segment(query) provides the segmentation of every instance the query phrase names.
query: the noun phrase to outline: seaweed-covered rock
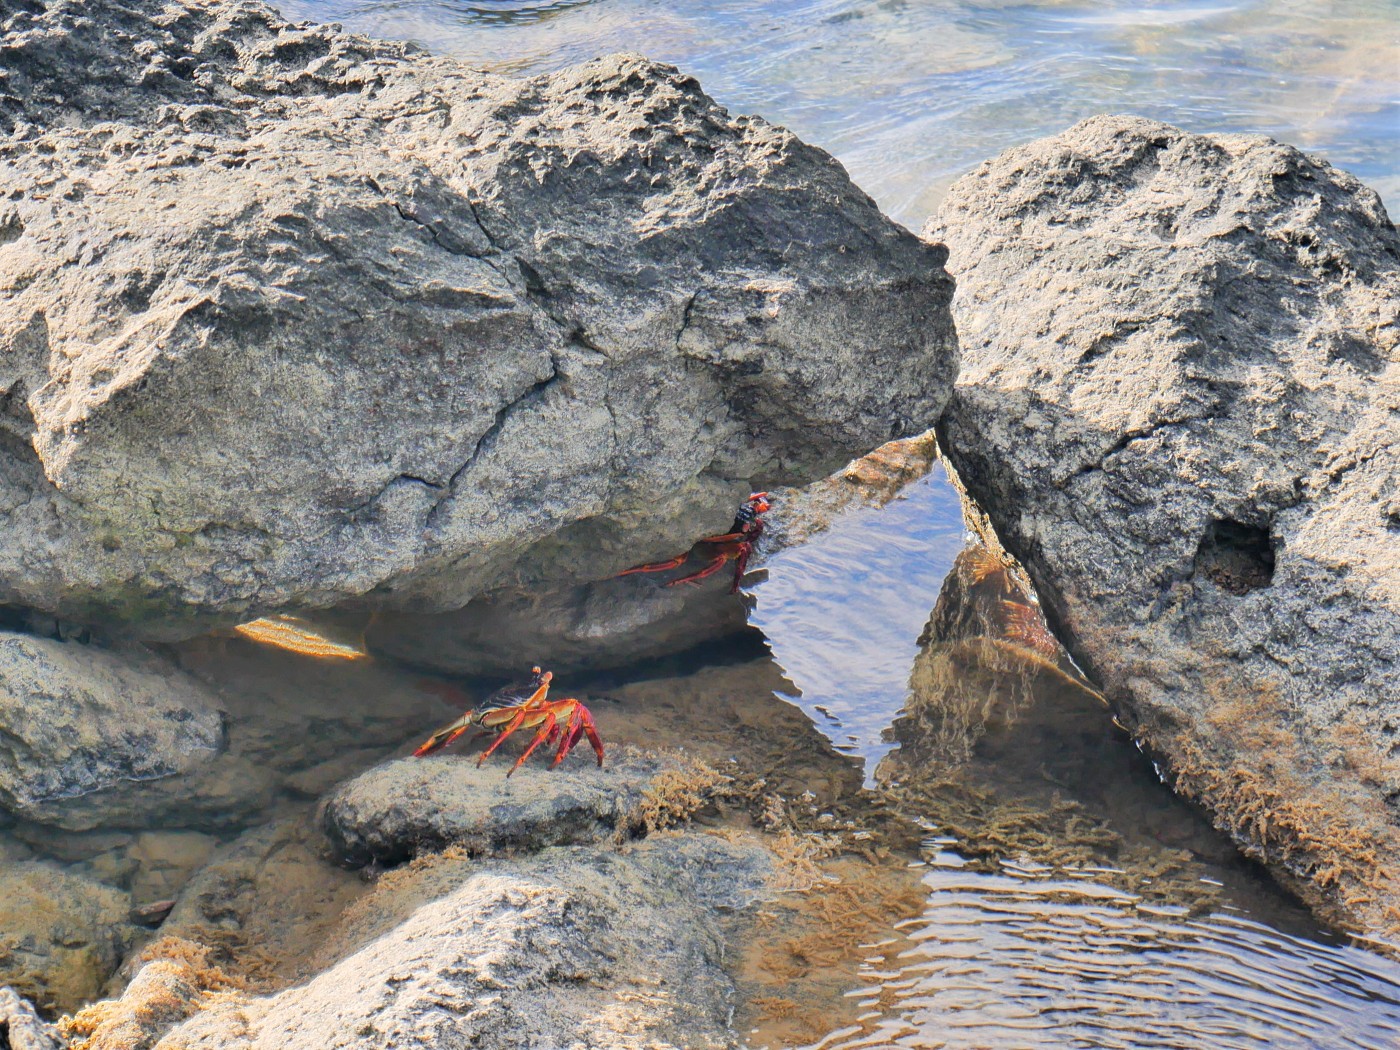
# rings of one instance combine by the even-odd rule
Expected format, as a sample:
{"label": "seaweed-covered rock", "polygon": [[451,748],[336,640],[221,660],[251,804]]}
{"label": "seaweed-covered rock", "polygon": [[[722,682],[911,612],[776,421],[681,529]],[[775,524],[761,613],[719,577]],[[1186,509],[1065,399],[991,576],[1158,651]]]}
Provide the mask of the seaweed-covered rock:
{"label": "seaweed-covered rock", "polygon": [[1221,825],[1343,918],[1370,927],[1391,925],[1400,890],[1400,765],[1394,757],[1400,700],[1400,238],[1376,195],[1349,175],[1286,145],[1254,136],[1199,136],[1135,117],[1099,117],[991,160],[957,184],[924,235],[946,241],[958,285],[955,306],[964,370],[939,436],[985,527],[1023,564],[1064,642],[1151,746],[1167,759],[1178,788],[1208,806]]}
{"label": "seaweed-covered rock", "polygon": [[290,979],[310,972],[308,959],[325,940],[326,931],[367,888],[360,874],[329,862],[324,838],[309,812],[301,812],[252,828],[219,848],[180,890],[174,907],[160,926],[160,935],[188,943],[205,943],[218,947],[218,956],[231,962],[233,971],[256,974],[260,979]]}
{"label": "seaweed-covered rock", "polygon": [[[768,851],[756,842],[692,833],[653,837],[624,853],[593,847],[556,848],[521,860],[442,861],[398,880],[388,909],[356,909],[358,945],[312,980],[271,997],[215,1002],[167,1034],[156,1050],[319,1050],[332,1045],[410,1050],[443,1047],[564,1047],[717,1050],[741,1045],[729,1026],[735,988],[725,970],[725,915],[733,915],[764,896],[773,865]],[[400,914],[406,901],[416,902],[407,915]]]}
{"label": "seaweed-covered rock", "polygon": [[133,941],[137,930],[128,921],[130,897],[121,890],[69,872],[47,862],[25,862],[0,866],[0,985],[9,985],[47,1011],[71,1010],[97,996]]}
{"label": "seaweed-covered rock", "polygon": [[330,606],[374,590],[373,602],[448,609],[496,585],[594,579],[723,527],[751,485],[818,478],[851,455],[930,425],[944,405],[956,367],[943,254],[886,219],[829,155],[756,118],[730,116],[676,69],[623,55],[528,80],[484,74],[414,48],[287,22],[255,0],[47,0],[5,8],[0,32],[0,474],[0,601],[168,638],[279,606]]}
{"label": "seaweed-covered rock", "polygon": [[611,754],[605,767],[596,767],[585,744],[569,757],[570,766],[562,775],[537,757],[506,777],[513,752],[480,766],[473,757],[455,755],[397,760],[378,766],[341,786],[322,803],[322,822],[335,854],[349,864],[393,863],[459,843],[475,853],[534,850],[554,845],[591,842],[612,837],[664,782],[699,774],[681,761],[626,748]]}
{"label": "seaweed-covered rock", "polygon": [[81,830],[116,821],[134,808],[151,813],[168,780],[203,771],[224,747],[222,706],[198,681],[150,653],[134,650],[115,652],[96,646],[0,632],[0,806],[24,818]]}

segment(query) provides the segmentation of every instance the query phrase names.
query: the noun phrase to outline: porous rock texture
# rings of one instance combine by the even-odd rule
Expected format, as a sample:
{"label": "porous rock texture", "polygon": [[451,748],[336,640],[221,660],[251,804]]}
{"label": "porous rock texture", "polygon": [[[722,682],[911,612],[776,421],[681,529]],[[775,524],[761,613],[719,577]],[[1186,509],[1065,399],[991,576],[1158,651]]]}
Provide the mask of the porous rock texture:
{"label": "porous rock texture", "polygon": [[1376,194],[1325,162],[1263,137],[1191,135],[1159,122],[1100,116],[989,161],[957,184],[924,234],[949,246],[964,371],[940,430],[942,447],[994,536],[1023,564],[1064,642],[1166,764],[1179,790],[1207,805],[1221,825],[1338,919],[1373,929],[1399,926],[1400,660],[1400,240]]}
{"label": "porous rock texture", "polygon": [[54,1029],[38,1017],[32,1005],[9,987],[0,987],[0,1030],[4,1035],[9,1050],[59,1050],[60,1042]]}
{"label": "porous rock texture", "polygon": [[829,156],[760,119],[731,116],[677,70],[623,55],[529,80],[484,74],[414,48],[287,22],[255,0],[37,0],[0,11],[0,522],[0,601],[84,622],[133,625],[145,638],[193,633],[200,617],[233,620],[276,607],[332,605],[375,590],[374,601],[453,609],[488,587],[538,579],[597,579],[722,527],[751,485],[818,478],[851,455],[931,424],[944,404],[956,369],[943,253],[887,220]]}
{"label": "porous rock texture", "polygon": [[[202,684],[155,655],[136,648],[114,653],[99,646],[0,631],[0,807],[24,818],[79,830],[117,821],[136,812],[152,817],[167,779],[200,772],[222,751],[225,740],[222,705]],[[179,803],[188,786],[165,798],[167,804]]]}
{"label": "porous rock texture", "polygon": [[[350,864],[395,863],[457,843],[476,854],[538,849],[554,845],[592,842],[613,837],[663,774],[680,772],[680,762],[629,748],[613,754],[605,766],[598,768],[585,740],[568,758],[566,776],[548,768],[548,749],[543,749],[507,778],[506,774],[520,749],[506,751],[478,766],[476,757],[452,754],[437,757],[400,759],[380,765],[341,785],[324,801],[320,815],[335,856]],[[534,731],[519,731],[526,741]]]}
{"label": "porous rock texture", "polygon": [[[740,1045],[728,1026],[735,989],[724,969],[726,920],[766,896],[772,858],[761,844],[687,832],[653,837],[623,853],[583,846],[550,849],[522,860],[446,860],[407,875],[395,888],[394,906],[377,911],[358,909],[349,920],[361,943],[310,981],[272,996],[210,1003],[155,1044],[158,1050],[322,1050],[326,1048],[552,1047],[603,1050],[716,1050]],[[405,916],[403,904],[419,901]]]}

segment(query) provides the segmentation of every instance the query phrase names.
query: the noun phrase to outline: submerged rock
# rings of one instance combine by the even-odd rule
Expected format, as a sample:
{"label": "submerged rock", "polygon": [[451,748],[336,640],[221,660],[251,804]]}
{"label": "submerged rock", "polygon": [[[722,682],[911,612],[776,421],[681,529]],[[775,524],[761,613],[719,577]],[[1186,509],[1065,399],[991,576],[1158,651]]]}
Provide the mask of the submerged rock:
{"label": "submerged rock", "polygon": [[134,970],[134,975],[119,999],[99,1001],[60,1021],[60,1030],[75,1050],[150,1050],[164,1032],[203,1007],[210,993],[242,989],[242,982],[230,978],[210,962],[211,950],[206,946],[174,937],[164,937],[140,950],[123,968]]}
{"label": "submerged rock", "polygon": [[1024,566],[1070,652],[1124,709],[1137,734],[1168,760],[1177,788],[1207,805],[1222,826],[1346,920],[1373,928],[1395,926],[1400,848],[1394,800],[1400,792],[1400,765],[1393,757],[1400,690],[1400,238],[1374,192],[1318,159],[1259,136],[1198,136],[1135,117],[1099,117],[990,161],[957,184],[924,235],[946,241],[958,283],[955,312],[964,357],[963,375],[941,427],[942,447],[990,533]]}
{"label": "submerged rock", "polygon": [[24,862],[0,866],[0,985],[8,985],[47,1011],[70,1010],[97,996],[131,944],[137,931],[128,921],[130,897],[118,889],[72,873],[47,862]]}
{"label": "submerged rock", "polygon": [[559,588],[523,589],[507,588],[475,600],[460,610],[439,613],[389,612],[376,617],[366,636],[373,651],[426,669],[462,675],[501,675],[518,677],[522,669],[538,664],[561,674],[631,665],[732,639],[748,630],[746,605],[729,591],[731,566],[704,587],[665,587],[663,578],[636,575]]}
{"label": "submerged rock", "polygon": [[222,706],[199,682],[151,654],[134,650],[114,652],[95,646],[0,632],[0,806],[27,819],[80,830],[120,821],[119,815],[135,807],[151,815],[153,799],[167,792],[165,781],[203,769],[223,750],[224,738]]}
{"label": "submerged rock", "polygon": [[547,846],[593,842],[626,833],[629,820],[651,798],[678,781],[707,779],[701,769],[684,762],[629,749],[610,755],[606,766],[595,767],[585,741],[568,759],[568,770],[550,770],[539,754],[508,778],[506,774],[517,752],[499,754],[479,767],[474,756],[454,755],[396,760],[375,768],[339,787],[322,805],[322,822],[335,854],[349,864],[395,863],[457,843],[475,854],[538,850]]}
{"label": "submerged rock", "polygon": [[956,368],[943,255],[885,218],[831,157],[760,119],[731,116],[676,69],[621,55],[529,80],[482,74],[415,48],[287,22],[255,1],[57,0],[4,15],[0,164],[0,516],[0,601],[84,621],[127,622],[148,638],[194,633],[198,618],[235,619],[280,606],[329,606],[375,590],[374,601],[448,610],[497,585],[595,579],[719,529],[751,485],[816,479],[851,455],[931,424],[943,406]]}
{"label": "submerged rock", "polygon": [[349,906],[369,890],[361,875],[329,862],[323,836],[308,814],[281,818],[248,831],[217,849],[209,860],[180,890],[174,908],[160,926],[160,936],[217,947],[218,958],[260,986],[302,978],[317,970],[312,961]]}

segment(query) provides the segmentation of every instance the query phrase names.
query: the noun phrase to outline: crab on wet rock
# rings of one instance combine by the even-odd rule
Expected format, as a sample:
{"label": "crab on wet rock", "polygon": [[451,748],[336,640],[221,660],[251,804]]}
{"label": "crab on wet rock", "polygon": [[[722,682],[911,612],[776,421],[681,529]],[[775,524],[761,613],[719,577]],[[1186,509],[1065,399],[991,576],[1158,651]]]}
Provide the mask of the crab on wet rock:
{"label": "crab on wet rock", "polygon": [[507,686],[488,697],[483,703],[434,733],[413,752],[414,756],[423,757],[442,750],[471,728],[479,728],[483,735],[496,735],[496,739],[478,758],[478,767],[515,731],[522,728],[536,730],[534,737],[506,775],[511,775],[543,744],[558,746],[550,768],[559,765],[581,738],[586,737],[596,754],[598,767],[604,763],[604,746],[589,709],[576,698],[547,699],[553,674],[536,666],[527,682]]}
{"label": "crab on wet rock", "polygon": [[698,582],[717,572],[730,561],[736,563],[730,593],[737,593],[747,567],[747,562],[764,527],[763,516],[771,507],[769,492],[757,492],[750,495],[738,511],[728,533],[701,538],[687,551],[668,560],[635,566],[617,575],[622,576],[640,573],[657,573],[680,567],[694,554],[706,560],[699,570],[667,582],[665,586],[669,587]]}

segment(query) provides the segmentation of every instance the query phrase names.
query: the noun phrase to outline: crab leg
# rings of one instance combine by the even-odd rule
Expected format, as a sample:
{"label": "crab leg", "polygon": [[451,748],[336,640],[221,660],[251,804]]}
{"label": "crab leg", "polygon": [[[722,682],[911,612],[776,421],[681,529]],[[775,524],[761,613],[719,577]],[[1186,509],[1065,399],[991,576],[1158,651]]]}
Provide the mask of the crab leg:
{"label": "crab leg", "polygon": [[660,572],[675,568],[683,564],[689,556],[689,551],[668,560],[635,566],[617,574],[618,577],[624,576],[636,573],[649,573]]}
{"label": "crab leg", "polygon": [[558,750],[550,766],[551,770],[562,762],[579,738],[582,731],[581,722],[582,718],[581,713],[582,705],[575,701],[564,730]]}
{"label": "crab leg", "polygon": [[431,754],[448,746],[467,730],[471,725],[472,712],[468,712],[452,723],[438,730],[413,752],[414,757],[421,757]]}
{"label": "crab leg", "polygon": [[582,720],[582,728],[596,754],[598,768],[602,766],[604,761],[604,746],[590,713],[580,705]]}
{"label": "crab leg", "polygon": [[717,556],[702,569],[696,572],[669,582],[664,586],[672,587],[687,583],[697,582],[717,572],[729,559],[729,554],[722,554]]}
{"label": "crab leg", "polygon": [[748,559],[751,552],[751,546],[745,542],[741,547],[736,559],[734,577],[729,593],[738,593],[743,578],[745,574]]}
{"label": "crab leg", "polygon": [[745,538],[747,533],[740,531],[719,535],[705,537],[698,541],[700,543],[731,543]]}
{"label": "crab leg", "polygon": [[579,740],[586,735],[597,756],[597,765],[602,767],[604,759],[604,746],[590,713],[584,705],[574,700],[575,707],[571,714],[560,749],[552,763],[550,769],[560,764]]}
{"label": "crab leg", "polygon": [[485,760],[500,747],[504,740],[523,724],[528,714],[527,705],[521,705],[511,719],[499,733],[496,740],[479,757],[477,765],[479,768]]}
{"label": "crab leg", "polygon": [[527,748],[518,758],[507,774],[507,778],[516,771],[545,740],[553,735],[557,725],[555,711],[547,710],[540,728]]}

